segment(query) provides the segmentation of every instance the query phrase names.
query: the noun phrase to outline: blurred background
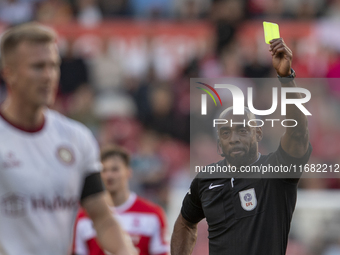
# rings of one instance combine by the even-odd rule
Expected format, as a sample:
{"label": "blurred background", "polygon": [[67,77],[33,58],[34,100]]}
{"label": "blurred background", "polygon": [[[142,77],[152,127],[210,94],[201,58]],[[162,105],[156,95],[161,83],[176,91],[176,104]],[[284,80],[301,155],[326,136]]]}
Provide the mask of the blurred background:
{"label": "blurred background", "polygon": [[[0,0],[0,32],[11,26],[35,20],[53,27],[59,34],[59,45],[62,58],[60,86],[58,98],[54,108],[64,114],[83,123],[92,130],[100,144],[114,143],[124,146],[131,152],[134,175],[131,185],[132,190],[162,206],[168,214],[170,236],[184,196],[191,182],[189,173],[190,157],[190,78],[245,77],[258,78],[275,77],[268,46],[264,41],[262,21],[279,23],[281,36],[294,53],[293,66],[299,78],[340,78],[340,0],[32,0]],[[287,255],[340,255],[340,181],[336,178],[321,179],[303,179],[300,183],[297,207],[294,216]],[[310,163],[340,163],[340,84],[335,80],[320,87],[310,88],[312,95],[308,108],[318,118],[310,118],[311,141],[314,148]],[[208,254],[207,226],[203,221],[199,226],[199,234],[194,254],[199,255]],[[261,142],[261,150],[265,153],[273,146],[270,138]],[[204,152],[216,153],[216,142],[211,140],[211,147],[198,148]],[[5,84],[0,80],[0,103],[6,94]]]}

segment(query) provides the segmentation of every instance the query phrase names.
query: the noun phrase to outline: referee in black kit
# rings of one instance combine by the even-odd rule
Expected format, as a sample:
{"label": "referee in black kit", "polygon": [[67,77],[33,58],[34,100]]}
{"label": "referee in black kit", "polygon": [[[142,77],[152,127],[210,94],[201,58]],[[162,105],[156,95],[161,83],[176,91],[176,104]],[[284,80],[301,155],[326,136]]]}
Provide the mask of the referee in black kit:
{"label": "referee in black kit", "polygon": [[[200,173],[192,182],[189,190],[184,199],[180,214],[176,221],[171,240],[171,255],[191,254],[196,240],[198,222],[206,217],[209,228],[209,255],[285,255],[291,221],[296,202],[297,192],[297,184],[300,176],[281,178],[251,178],[233,174],[225,173],[225,178],[204,178],[204,174]],[[222,124],[217,127],[219,143],[225,159],[211,165],[228,166],[234,166],[239,170],[241,166],[258,165],[269,165],[273,166],[290,165],[303,165],[308,162],[312,149],[310,144],[306,116],[294,105],[287,105],[286,119],[294,119],[298,122],[297,126],[287,128],[281,139],[280,145],[276,151],[267,155],[261,155],[258,151],[258,143],[262,138],[262,129],[250,126]],[[295,87],[294,77],[296,73],[291,69],[292,53],[281,38],[271,40],[270,51],[272,55],[272,63],[277,72],[283,87]],[[221,119],[233,119],[233,122],[240,122],[244,120],[255,119],[253,114],[247,108],[245,116],[233,116],[231,107],[220,114]],[[301,98],[300,93],[292,93],[290,98]]]}

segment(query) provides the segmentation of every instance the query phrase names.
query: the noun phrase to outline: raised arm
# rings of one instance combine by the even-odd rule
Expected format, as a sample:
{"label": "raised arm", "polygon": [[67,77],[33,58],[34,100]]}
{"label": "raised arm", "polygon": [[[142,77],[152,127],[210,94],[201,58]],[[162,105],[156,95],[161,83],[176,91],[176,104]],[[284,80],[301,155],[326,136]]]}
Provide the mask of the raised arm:
{"label": "raised arm", "polygon": [[182,215],[180,213],[175,223],[173,233],[171,239],[171,255],[188,255],[192,253],[196,241],[197,235],[197,223],[191,223],[184,219]]}
{"label": "raised arm", "polygon": [[[293,119],[297,121],[297,126],[293,127],[287,127],[285,132],[281,140],[281,145],[284,151],[288,153],[291,157],[299,158],[303,156],[307,151],[309,143],[308,121],[306,116],[296,105],[292,104],[288,104],[286,108],[286,119]],[[271,40],[270,50],[269,50],[272,54],[272,60],[273,66],[276,70],[278,75],[282,77],[286,77],[291,75],[292,52],[287,46],[284,42],[282,38]],[[290,93],[286,95],[288,99],[302,98],[301,93]],[[296,87],[294,80],[285,83],[281,83],[281,87]]]}
{"label": "raised arm", "polygon": [[105,202],[103,192],[95,194],[85,198],[82,202],[82,206],[86,211],[89,216],[93,222],[94,227],[97,233],[97,239],[103,248],[109,252],[116,255],[137,255],[136,251],[132,243],[127,234],[124,233],[116,219],[112,215],[110,210]]}

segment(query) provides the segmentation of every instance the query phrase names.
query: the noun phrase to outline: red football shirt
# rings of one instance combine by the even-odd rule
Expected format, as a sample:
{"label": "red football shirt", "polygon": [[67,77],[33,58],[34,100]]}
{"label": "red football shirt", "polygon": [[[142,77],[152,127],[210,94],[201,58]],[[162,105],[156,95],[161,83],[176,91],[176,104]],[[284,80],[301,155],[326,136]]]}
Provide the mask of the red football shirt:
{"label": "red football shirt", "polygon": [[[146,200],[139,197],[132,192],[127,201],[123,204],[117,207],[111,208],[115,217],[116,217],[124,230],[129,233],[134,244],[140,255],[165,255],[169,253],[169,245],[165,238],[167,229],[165,215],[162,208]],[[78,214],[75,226],[75,232],[73,249],[73,253],[77,255],[105,255],[104,251],[99,246],[96,240],[96,233],[92,225],[92,221],[88,217],[85,212],[81,209]]]}

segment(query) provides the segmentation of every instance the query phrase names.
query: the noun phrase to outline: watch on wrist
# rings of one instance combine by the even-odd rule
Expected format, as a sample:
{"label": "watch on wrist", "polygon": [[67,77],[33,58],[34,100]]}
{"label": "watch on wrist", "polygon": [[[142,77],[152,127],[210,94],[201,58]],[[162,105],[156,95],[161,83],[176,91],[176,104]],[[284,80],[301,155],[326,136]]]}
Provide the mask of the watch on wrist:
{"label": "watch on wrist", "polygon": [[296,76],[296,75],[295,71],[291,68],[291,74],[288,76],[282,77],[279,75],[277,75],[278,78],[281,83],[288,83],[292,81],[293,81]]}

